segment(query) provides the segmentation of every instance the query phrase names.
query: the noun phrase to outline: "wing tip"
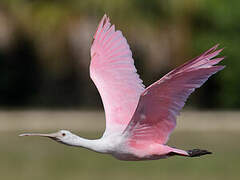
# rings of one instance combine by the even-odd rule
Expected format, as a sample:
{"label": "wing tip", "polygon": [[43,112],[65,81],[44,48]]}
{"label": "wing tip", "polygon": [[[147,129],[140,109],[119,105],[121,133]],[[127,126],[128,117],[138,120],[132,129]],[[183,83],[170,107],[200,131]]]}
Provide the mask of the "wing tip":
{"label": "wing tip", "polygon": [[194,69],[209,67],[213,67],[224,59],[226,58],[224,57],[220,57],[216,58],[214,57],[218,56],[224,49],[225,48],[217,49],[219,46],[219,44],[217,44],[211,48],[198,57],[193,59],[186,63],[186,66],[183,66],[184,70],[195,68]]}
{"label": "wing tip", "polygon": [[93,38],[95,39],[93,40],[97,39],[98,36],[102,28],[104,28],[105,25],[109,22],[110,24],[110,20],[109,15],[108,17],[106,13],[105,13],[100,21],[100,22],[98,26],[95,34]]}

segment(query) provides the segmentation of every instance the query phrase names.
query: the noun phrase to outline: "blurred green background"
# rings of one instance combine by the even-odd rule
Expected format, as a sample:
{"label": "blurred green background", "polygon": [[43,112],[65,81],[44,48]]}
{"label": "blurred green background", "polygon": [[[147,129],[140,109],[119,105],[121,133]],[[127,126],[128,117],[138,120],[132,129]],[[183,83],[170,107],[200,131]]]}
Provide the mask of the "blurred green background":
{"label": "blurred green background", "polygon": [[223,64],[227,65],[226,69],[213,77],[198,91],[192,95],[188,105],[199,108],[213,108],[236,109],[240,107],[240,85],[239,81],[240,55],[239,46],[240,38],[239,34],[240,2],[236,0],[229,1],[225,0],[170,0],[166,1],[160,0],[114,0],[104,0],[100,1],[91,0],[1,0],[0,7],[0,106],[4,108],[21,108],[25,107],[32,108],[101,108],[101,101],[99,95],[90,79],[88,70],[90,59],[89,53],[91,44],[97,25],[104,13],[108,14],[118,29],[122,30],[129,42],[138,71],[145,84],[149,85],[173,68],[198,55],[218,43],[225,48],[222,54],[226,59]]}
{"label": "blurred green background", "polygon": [[[240,0],[234,0],[124,0],[0,0],[0,179],[6,180],[25,179],[59,179],[105,179],[151,179],[212,180],[239,179],[240,128],[239,124],[240,92],[239,74],[240,66],[239,36],[240,30]],[[89,76],[90,50],[93,35],[100,20],[105,13],[111,18],[111,22],[124,33],[131,48],[137,69],[146,86],[151,84],[173,68],[198,55],[215,45],[219,43],[225,50],[220,54],[227,57],[222,64],[227,66],[224,70],[211,77],[205,84],[190,97],[186,108],[190,113],[180,121],[184,124],[177,128],[170,141],[170,145],[185,149],[190,149],[196,147],[209,149],[215,153],[211,156],[193,159],[187,159],[180,157],[176,157],[166,160],[143,162],[121,162],[110,157],[90,152],[84,149],[71,148],[39,138],[18,138],[17,134],[27,131],[54,131],[58,129],[73,129],[78,134],[93,138],[100,137],[104,128],[104,117],[101,99],[94,85]]]}

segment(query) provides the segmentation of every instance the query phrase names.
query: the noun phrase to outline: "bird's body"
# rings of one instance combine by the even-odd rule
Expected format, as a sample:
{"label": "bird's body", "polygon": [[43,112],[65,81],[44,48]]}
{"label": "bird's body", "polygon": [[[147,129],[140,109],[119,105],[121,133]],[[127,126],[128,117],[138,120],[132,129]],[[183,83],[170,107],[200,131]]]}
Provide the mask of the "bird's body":
{"label": "bird's body", "polygon": [[97,152],[109,154],[121,160],[149,160],[165,158],[170,156],[177,155],[191,157],[209,154],[209,151],[196,149],[187,151],[174,148],[166,145],[169,136],[176,126],[176,117],[184,105],[188,97],[195,89],[199,87],[213,74],[224,68],[224,66],[217,65],[223,58],[212,59],[222,51],[217,49],[217,45],[196,58],[171,71],[159,80],[146,88],[144,86],[136,71],[130,48],[126,40],[120,31],[115,31],[115,26],[111,25],[108,17],[105,14],[96,31],[91,49],[91,56],[90,75],[96,86],[102,98],[106,116],[106,129],[103,135],[100,139],[90,140],[82,138],[66,130],[62,130],[56,133],[47,134],[29,133],[22,134],[21,136],[41,136],[48,137],[67,145],[83,147]]}

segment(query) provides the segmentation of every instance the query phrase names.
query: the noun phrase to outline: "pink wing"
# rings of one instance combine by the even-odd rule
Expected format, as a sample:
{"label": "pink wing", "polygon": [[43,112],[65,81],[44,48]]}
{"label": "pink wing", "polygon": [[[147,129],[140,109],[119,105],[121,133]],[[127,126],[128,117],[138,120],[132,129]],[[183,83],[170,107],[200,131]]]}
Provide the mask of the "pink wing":
{"label": "pink wing", "polygon": [[222,49],[216,51],[217,45],[204,53],[198,57],[186,63],[170,72],[159,80],[147,88],[141,95],[136,111],[133,116],[132,119],[127,127],[124,132],[127,135],[131,145],[136,147],[141,142],[155,143],[164,144],[166,143],[170,134],[176,126],[176,117],[184,105],[188,97],[195,89],[200,87],[209,77],[220,70],[224,68],[224,66],[213,66],[225,58],[218,58],[211,60],[209,60],[219,54]]}
{"label": "pink wing", "polygon": [[120,31],[115,31],[115,26],[113,25],[111,26],[109,19],[105,14],[99,25],[95,34],[93,43],[91,49],[91,56],[90,75],[96,86],[101,96],[103,103],[105,111],[106,119],[106,127],[105,134],[108,134],[110,132],[116,132],[123,131],[126,127],[134,113],[141,94],[144,90],[144,86],[136,71],[133,60],[131,51],[128,44],[126,40]]}

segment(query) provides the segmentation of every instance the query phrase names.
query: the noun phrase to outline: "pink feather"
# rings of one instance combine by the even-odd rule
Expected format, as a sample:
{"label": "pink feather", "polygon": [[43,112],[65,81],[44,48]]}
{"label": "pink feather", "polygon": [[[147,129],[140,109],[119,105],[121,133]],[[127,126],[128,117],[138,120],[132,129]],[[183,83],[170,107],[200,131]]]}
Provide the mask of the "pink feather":
{"label": "pink feather", "polygon": [[174,129],[176,125],[176,117],[184,105],[188,97],[195,89],[200,87],[210,76],[224,68],[224,66],[212,66],[220,62],[224,58],[218,58],[211,60],[210,59],[218,55],[222,50],[216,50],[217,46],[215,46],[209,50],[198,57],[192,60],[187,62],[181,66],[173,70],[156,82],[151,85],[142,93],[136,110],[128,126],[125,130],[124,133],[127,137],[129,145],[133,147],[136,147],[140,145],[151,144],[165,144],[167,141],[170,134]]}
{"label": "pink feather", "polygon": [[139,76],[136,72],[136,70],[132,56],[132,53],[126,40],[120,31],[115,31],[115,26],[111,26],[109,18],[105,15],[104,15],[97,29],[91,49],[91,56],[90,75],[96,86],[102,98],[104,106],[106,117],[106,128],[105,135],[111,133],[122,131],[125,129],[131,118],[136,108],[140,95],[144,90],[144,86]]}

